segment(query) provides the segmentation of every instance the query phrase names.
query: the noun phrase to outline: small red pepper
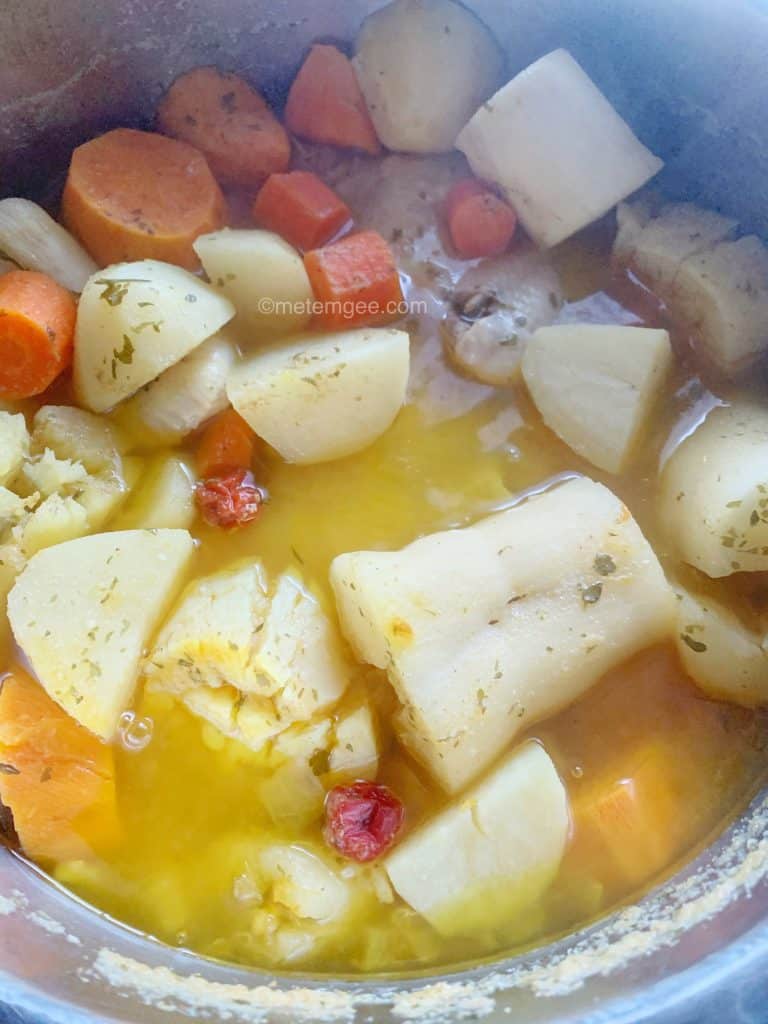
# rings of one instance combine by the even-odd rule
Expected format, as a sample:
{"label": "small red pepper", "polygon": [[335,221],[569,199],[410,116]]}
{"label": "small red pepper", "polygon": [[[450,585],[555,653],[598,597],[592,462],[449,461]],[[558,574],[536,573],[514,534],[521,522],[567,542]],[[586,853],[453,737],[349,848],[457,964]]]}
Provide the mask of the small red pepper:
{"label": "small red pepper", "polygon": [[196,500],[202,516],[209,525],[225,529],[237,528],[255,520],[260,513],[264,500],[264,494],[256,484],[252,473],[241,467],[228,470],[222,470],[220,474],[203,480],[196,486]]}
{"label": "small red pepper", "polygon": [[327,842],[347,858],[363,863],[376,859],[393,844],[404,822],[405,812],[403,804],[386,786],[364,781],[359,781],[347,786],[340,785],[331,790],[326,799],[326,824],[324,834]]}

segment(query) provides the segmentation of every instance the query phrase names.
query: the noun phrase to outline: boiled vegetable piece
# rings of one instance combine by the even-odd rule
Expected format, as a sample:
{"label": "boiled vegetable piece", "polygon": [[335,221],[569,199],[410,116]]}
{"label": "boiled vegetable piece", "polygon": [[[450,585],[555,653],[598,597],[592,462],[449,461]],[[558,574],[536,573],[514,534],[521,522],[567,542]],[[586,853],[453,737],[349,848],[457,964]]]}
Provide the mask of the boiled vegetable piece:
{"label": "boiled vegetable piece", "polygon": [[204,156],[186,143],[153,133],[120,128],[88,141],[74,150],[62,198],[61,213],[64,223],[82,243],[97,263],[103,266],[124,261],[162,260],[193,270],[199,266],[191,244],[198,235],[222,227],[225,216],[225,201]]}
{"label": "boiled vegetable piece", "polygon": [[21,268],[41,272],[52,278],[65,288],[75,292],[80,292],[88,279],[98,268],[80,244],[41,207],[27,199],[13,197],[0,200],[0,251],[8,256]]}
{"label": "boiled vegetable piece", "polygon": [[254,462],[258,439],[251,428],[234,409],[228,408],[208,424],[203,432],[196,449],[195,458],[198,473],[203,478],[225,474],[234,469],[251,470]]}
{"label": "boiled vegetable piece", "polygon": [[143,473],[139,484],[134,490],[125,508],[121,510],[116,522],[111,525],[113,529],[130,530],[187,529],[191,527],[195,518],[194,489],[194,476],[189,466],[180,458],[167,455],[155,459]]}
{"label": "boiled vegetable piece", "polygon": [[723,242],[712,249],[686,259],[676,275],[669,298],[669,305],[673,315],[687,327],[707,358],[724,374],[736,375],[754,363],[768,347],[768,251],[756,236],[746,236],[734,242]]}
{"label": "boiled vegetable piece", "polygon": [[23,415],[0,411],[0,486],[7,486],[13,482],[29,452],[30,441],[25,420]]}
{"label": "boiled vegetable piece", "polygon": [[396,892],[444,935],[465,935],[490,930],[513,919],[537,901],[554,879],[567,843],[570,824],[566,791],[548,754],[537,743],[529,742],[515,750],[477,787],[434,817],[397,847],[384,864]]}
{"label": "boiled vegetable piece", "polygon": [[539,329],[528,344],[522,362],[523,377],[534,401],[546,424],[576,452],[599,468],[614,473],[621,472],[633,454],[657,404],[673,363],[673,355],[667,331],[628,326],[591,324],[552,326]]}
{"label": "boiled vegetable piece", "polygon": [[89,412],[69,406],[47,405],[40,408],[34,416],[32,438],[32,451],[37,454],[43,454],[47,448],[54,452],[57,458],[64,460],[80,461],[90,475],[121,476],[123,470],[121,437],[108,421]]}
{"label": "boiled vegetable piece", "polygon": [[383,328],[363,328],[351,331],[306,336],[286,346],[253,356],[234,369],[228,384],[228,395],[234,407],[259,436],[275,448],[286,461],[305,464],[341,458],[360,450],[375,441],[393,422],[405,399],[409,370],[409,337],[405,332]]}
{"label": "boiled vegetable piece", "polygon": [[256,749],[296,721],[305,721],[337,701],[346,687],[348,672],[335,629],[313,597],[293,575],[282,574],[271,587],[260,563],[254,563],[198,581],[187,591],[175,613],[165,625],[144,667],[150,689],[170,692],[225,733]]}
{"label": "boiled vegetable piece", "polygon": [[117,810],[112,751],[74,721],[31,679],[19,671],[5,677],[0,685],[0,787],[0,801],[12,811],[15,829],[25,853],[33,859],[45,862],[91,858],[96,852],[101,853],[119,837],[120,827]]}
{"label": "boiled vegetable piece", "polygon": [[74,381],[80,402],[95,412],[101,412],[127,398],[181,360],[214,334],[235,315],[235,309],[229,300],[185,270],[152,260],[114,265],[94,275],[84,287],[78,310],[75,346]]}
{"label": "boiled vegetable piece", "polygon": [[650,205],[641,199],[631,203],[620,203],[617,212],[618,229],[613,249],[613,259],[621,265],[630,267],[647,285],[662,294],[667,294],[684,260],[708,249],[732,235],[738,222],[690,203],[675,203],[662,206],[656,215],[652,214]]}
{"label": "boiled vegetable piece", "polygon": [[445,215],[452,244],[458,256],[463,259],[486,258],[498,256],[507,249],[515,233],[517,218],[513,209],[488,186],[474,178],[465,178],[456,183],[447,195],[445,202]]}
{"label": "boiled vegetable piece", "polygon": [[44,549],[83,537],[89,532],[90,526],[88,514],[84,506],[72,496],[64,496],[57,493],[47,496],[38,507],[28,513],[13,531],[13,539],[17,543],[25,558],[29,558]]}
{"label": "boiled vegetable piece", "polygon": [[300,170],[282,174],[271,175],[260,190],[252,208],[254,220],[261,226],[278,234],[291,244],[302,250],[309,250],[325,244],[340,232],[351,220],[351,212],[344,202],[314,173]]}
{"label": "boiled vegetable piece", "polygon": [[678,591],[678,621],[677,644],[679,655],[687,673],[708,696],[748,706],[754,706],[768,703],[768,653],[765,642],[755,633],[742,624],[733,612],[715,600],[697,596],[685,591]]}
{"label": "boiled vegetable piece", "polygon": [[522,729],[573,702],[613,666],[673,632],[675,601],[657,560],[627,508],[608,489],[585,478],[575,478],[467,528],[429,535],[396,552],[356,552],[338,556],[331,565],[331,579],[343,630],[360,659],[386,670],[403,706],[395,724],[400,738],[446,790],[456,793],[491,763]]}
{"label": "boiled vegetable piece", "polygon": [[212,171],[220,181],[243,186],[257,185],[272,173],[284,170],[290,162],[291,148],[287,134],[260,94],[239,76],[221,71],[214,67],[198,67],[182,75],[174,81],[158,107],[157,118],[160,130],[193,146],[204,154]]}
{"label": "boiled vegetable piece", "polygon": [[516,246],[514,252],[484,261],[466,271],[455,287],[453,310],[444,323],[444,343],[448,357],[459,370],[470,377],[495,386],[511,385],[518,377],[522,355],[534,331],[553,322],[563,304],[563,289],[558,275],[549,257],[530,246]]}
{"label": "boiled vegetable piece", "polygon": [[223,334],[219,332],[138,392],[125,407],[126,416],[132,417],[153,433],[168,439],[180,439],[198,428],[206,421],[227,407],[226,380],[236,358],[235,345]]}
{"label": "boiled vegetable piece", "polygon": [[329,753],[328,768],[335,778],[342,778],[346,780],[367,779],[375,779],[377,773],[379,760],[379,744],[376,724],[372,710],[368,705],[364,704],[340,718],[336,726],[334,743]]}
{"label": "boiled vegetable piece", "polygon": [[258,787],[258,795],[260,803],[266,810],[276,826],[293,830],[305,829],[321,818],[323,811],[326,791],[308,761],[292,760],[283,763],[266,779],[262,781]]}
{"label": "boiled vegetable piece", "polygon": [[757,404],[742,400],[728,407],[715,408],[693,434],[685,439],[668,460],[662,473],[659,513],[680,558],[716,579],[740,571],[760,571],[768,569],[768,412]]}
{"label": "boiled vegetable piece", "polygon": [[71,716],[102,739],[110,740],[115,732],[120,716],[130,703],[138,676],[140,658],[165,610],[182,581],[195,545],[187,532],[180,530],[143,530],[94,535],[48,548],[31,558],[8,597],[8,613],[14,636],[44,688]]}
{"label": "boiled vegetable piece", "polygon": [[237,313],[235,324],[246,341],[291,333],[300,330],[308,324],[312,315],[312,290],[301,257],[287,242],[271,232],[260,230],[223,230],[199,237],[195,243],[195,249],[213,286],[233,303]]}
{"label": "boiled vegetable piece", "polygon": [[463,6],[450,0],[396,0],[370,16],[364,23],[357,40],[353,63],[375,127],[381,141],[390,149],[419,153],[446,152],[453,148],[457,134],[480,104],[497,89],[502,79],[503,58],[498,45],[484,24]]}
{"label": "boiled vegetable piece", "polygon": [[340,918],[348,911],[351,897],[348,885],[328,866],[317,855],[298,845],[276,844],[264,849],[259,858],[261,870],[272,880],[271,893],[272,900],[286,908],[298,918],[315,920],[321,923],[329,923]]}
{"label": "boiled vegetable piece", "polygon": [[455,145],[466,155],[476,176],[500,185],[530,236],[542,247],[553,246],[595,220],[648,181],[663,167],[662,161],[645,148],[573,57],[564,49],[551,52],[524,70],[480,107],[459,135]]}

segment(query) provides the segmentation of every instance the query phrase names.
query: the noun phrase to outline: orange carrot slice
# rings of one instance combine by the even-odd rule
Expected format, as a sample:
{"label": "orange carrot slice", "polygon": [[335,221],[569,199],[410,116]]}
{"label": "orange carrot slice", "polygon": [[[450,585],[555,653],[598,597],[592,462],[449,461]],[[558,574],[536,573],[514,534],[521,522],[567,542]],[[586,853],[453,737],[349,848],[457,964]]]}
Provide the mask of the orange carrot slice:
{"label": "orange carrot slice", "polygon": [[445,208],[447,221],[452,243],[458,256],[465,259],[492,257],[503,253],[508,247],[515,233],[517,222],[515,210],[487,186],[476,179],[468,178],[456,183],[446,197]]}
{"label": "orange carrot slice", "polygon": [[388,322],[403,316],[403,295],[396,265],[391,249],[383,237],[375,231],[367,231],[348,236],[326,247],[308,252],[305,256],[305,265],[315,296],[325,307],[318,320],[329,327],[339,327]]}
{"label": "orange carrot slice", "polygon": [[382,149],[351,62],[343,53],[333,46],[317,44],[313,46],[291,87],[285,109],[285,122],[289,130],[299,137],[312,141],[361,150],[372,155],[380,154]]}
{"label": "orange carrot slice", "polygon": [[313,173],[304,171],[295,171],[270,176],[258,194],[253,206],[253,218],[261,226],[278,234],[298,249],[309,250],[323,245],[336,235],[351,219],[351,212],[343,201]]}
{"label": "orange carrot slice", "polygon": [[204,156],[187,144],[158,134],[126,129],[117,129],[83,144],[74,151],[62,199],[61,213],[65,223],[100,265],[148,258],[157,259],[192,269],[200,266],[191,244],[201,234],[218,229],[225,224],[226,209],[223,197]]}
{"label": "orange carrot slice", "polygon": [[115,789],[113,756],[111,749],[74,721],[28,676],[17,672],[3,679],[0,689],[0,801],[12,812],[15,829],[22,847],[28,856],[43,863],[86,858],[116,842],[120,832]]}
{"label": "orange carrot slice", "polygon": [[180,76],[172,85],[161,102],[157,112],[157,124],[161,131],[194,146],[204,153],[214,174],[222,181],[232,185],[256,186],[269,175],[286,169],[290,162],[291,148],[289,137],[260,94],[239,76],[221,71],[213,67],[200,67]]}
{"label": "orange carrot slice", "polygon": [[10,399],[27,398],[44,392],[71,362],[77,303],[69,292],[47,275],[38,272],[14,270],[0,276],[0,396]]}
{"label": "orange carrot slice", "polygon": [[210,477],[232,469],[251,469],[255,457],[257,437],[251,428],[234,409],[228,409],[215,418],[206,426],[199,443],[196,454],[196,464],[200,478]]}

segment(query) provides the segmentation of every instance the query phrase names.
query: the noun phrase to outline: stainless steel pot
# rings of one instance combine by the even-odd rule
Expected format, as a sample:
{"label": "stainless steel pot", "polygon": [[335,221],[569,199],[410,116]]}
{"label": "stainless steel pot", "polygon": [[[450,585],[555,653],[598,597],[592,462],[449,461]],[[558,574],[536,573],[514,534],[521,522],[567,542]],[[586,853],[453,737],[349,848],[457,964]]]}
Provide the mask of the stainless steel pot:
{"label": "stainless steel pot", "polygon": [[[186,1019],[273,1022],[357,1021],[361,1022],[483,1020],[533,1022],[751,1024],[768,1021],[768,795],[761,795],[733,828],[643,901],[583,932],[512,960],[445,976],[389,983],[331,981],[298,976],[279,978],[214,964],[146,939],[82,906],[7,851],[0,851],[0,1004],[0,1020],[74,1024],[93,1020],[170,1024]],[[140,123],[166,84],[181,70],[210,62],[247,73],[277,101],[310,41],[318,37],[352,38],[362,16],[382,4],[374,0],[4,0],[0,6],[0,184],[3,193],[46,195],[78,141],[116,123]],[[508,51],[512,71],[559,44],[572,50],[644,140],[668,160],[662,183],[671,194],[702,201],[739,217],[745,227],[768,235],[768,18],[759,6],[733,0],[516,0],[477,0],[471,4],[491,26]]]}

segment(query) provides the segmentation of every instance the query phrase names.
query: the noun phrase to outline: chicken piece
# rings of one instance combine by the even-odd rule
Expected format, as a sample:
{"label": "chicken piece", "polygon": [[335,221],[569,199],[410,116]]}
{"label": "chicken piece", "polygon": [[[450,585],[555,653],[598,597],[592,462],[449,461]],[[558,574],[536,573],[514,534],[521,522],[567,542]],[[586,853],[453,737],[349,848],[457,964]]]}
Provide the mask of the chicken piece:
{"label": "chicken piece", "polygon": [[575,478],[467,528],[432,534],[396,552],[356,552],[338,556],[331,565],[331,578],[343,630],[360,659],[386,670],[403,706],[394,723],[400,738],[448,792],[457,792],[487,767],[525,727],[574,701],[614,665],[673,632],[676,604],[658,561],[626,507],[608,489],[585,478]]}

